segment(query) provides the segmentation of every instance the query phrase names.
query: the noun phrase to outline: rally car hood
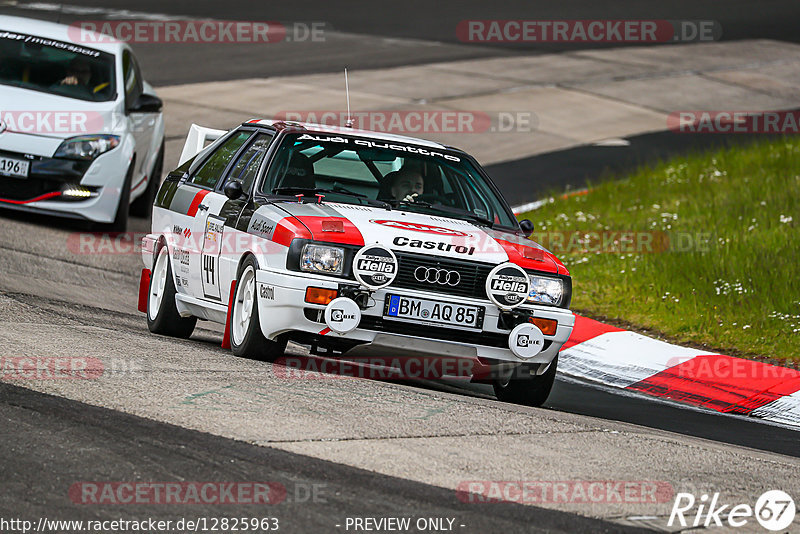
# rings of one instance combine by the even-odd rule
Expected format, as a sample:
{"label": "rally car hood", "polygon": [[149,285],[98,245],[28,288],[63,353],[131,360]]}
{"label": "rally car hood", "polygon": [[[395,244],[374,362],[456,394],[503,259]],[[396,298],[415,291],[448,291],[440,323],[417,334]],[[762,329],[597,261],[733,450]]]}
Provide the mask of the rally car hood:
{"label": "rally car hood", "polygon": [[535,242],[510,232],[505,232],[474,224],[470,221],[398,210],[391,210],[359,205],[332,203],[317,204],[292,202],[281,202],[276,205],[304,226],[313,240],[358,245],[380,243],[398,252],[418,253],[492,264],[497,264],[510,261],[526,269],[559,274],[568,274],[567,270],[556,257]]}

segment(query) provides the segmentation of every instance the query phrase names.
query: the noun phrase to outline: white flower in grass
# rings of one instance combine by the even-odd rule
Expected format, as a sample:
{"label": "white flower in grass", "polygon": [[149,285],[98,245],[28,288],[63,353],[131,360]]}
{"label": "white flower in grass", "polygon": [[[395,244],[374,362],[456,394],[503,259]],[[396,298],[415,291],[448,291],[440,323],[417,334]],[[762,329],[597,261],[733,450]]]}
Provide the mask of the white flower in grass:
{"label": "white flower in grass", "polygon": [[793,221],[793,217],[792,216],[788,216],[780,215],[780,222],[784,224],[787,224],[792,222]]}

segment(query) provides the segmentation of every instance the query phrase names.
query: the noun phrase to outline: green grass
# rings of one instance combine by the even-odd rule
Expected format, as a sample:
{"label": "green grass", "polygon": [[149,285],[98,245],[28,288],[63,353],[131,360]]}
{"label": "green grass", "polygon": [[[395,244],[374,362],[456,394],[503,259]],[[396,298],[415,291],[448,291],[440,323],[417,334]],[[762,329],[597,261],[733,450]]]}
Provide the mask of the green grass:
{"label": "green grass", "polygon": [[[540,209],[519,216],[533,220],[537,228],[532,238],[546,246],[563,261],[573,276],[573,309],[589,316],[623,321],[635,328],[654,330],[672,341],[703,347],[711,351],[796,364],[800,361],[800,138],[795,137],[673,159],[651,168],[642,168],[631,175],[592,186],[588,195],[557,198]],[[574,238],[592,232],[636,232],[641,246],[603,245],[591,240],[588,249]]]}

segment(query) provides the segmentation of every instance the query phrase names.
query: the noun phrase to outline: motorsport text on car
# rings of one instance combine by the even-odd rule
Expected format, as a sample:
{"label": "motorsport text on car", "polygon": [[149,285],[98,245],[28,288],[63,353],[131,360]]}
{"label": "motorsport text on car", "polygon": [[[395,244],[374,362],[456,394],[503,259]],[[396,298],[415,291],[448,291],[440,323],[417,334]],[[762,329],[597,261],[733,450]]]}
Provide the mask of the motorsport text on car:
{"label": "motorsport text on car", "polygon": [[164,124],[161,111],[162,103],[155,95],[153,88],[143,80],[136,58],[129,45],[89,32],[76,32],[74,27],[26,18],[0,16],[0,207],[85,220],[118,232],[126,229],[129,209],[137,216],[148,215],[160,181],[163,164]]}
{"label": "motorsport text on car", "polygon": [[[310,346],[312,353],[344,357],[442,357],[470,359],[494,370],[490,378],[499,399],[538,406],[546,400],[554,380],[558,351],[570,336],[575,316],[570,312],[571,278],[560,260],[526,237],[533,230],[530,221],[518,222],[495,186],[474,159],[460,150],[423,140],[348,128],[254,119],[226,133],[192,126],[179,167],[168,174],[156,197],[151,232],[142,240],[143,269],[139,303],[152,333],[189,337],[198,318],[226,324],[227,341],[235,354],[272,359],[282,354],[288,340]],[[205,137],[219,138],[202,149]],[[416,192],[408,194],[409,177]]]}

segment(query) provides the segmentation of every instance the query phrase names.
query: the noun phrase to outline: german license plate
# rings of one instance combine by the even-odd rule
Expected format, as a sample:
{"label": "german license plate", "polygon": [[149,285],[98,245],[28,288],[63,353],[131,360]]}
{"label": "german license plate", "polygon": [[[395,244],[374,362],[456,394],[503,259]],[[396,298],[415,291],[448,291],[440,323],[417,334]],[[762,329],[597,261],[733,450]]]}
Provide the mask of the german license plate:
{"label": "german license plate", "polygon": [[28,178],[29,167],[30,163],[27,161],[4,157],[0,157],[0,175],[18,178]]}
{"label": "german license plate", "polygon": [[471,328],[481,328],[484,309],[479,306],[467,305],[396,295],[387,295],[387,302],[384,313],[384,318],[428,324]]}

